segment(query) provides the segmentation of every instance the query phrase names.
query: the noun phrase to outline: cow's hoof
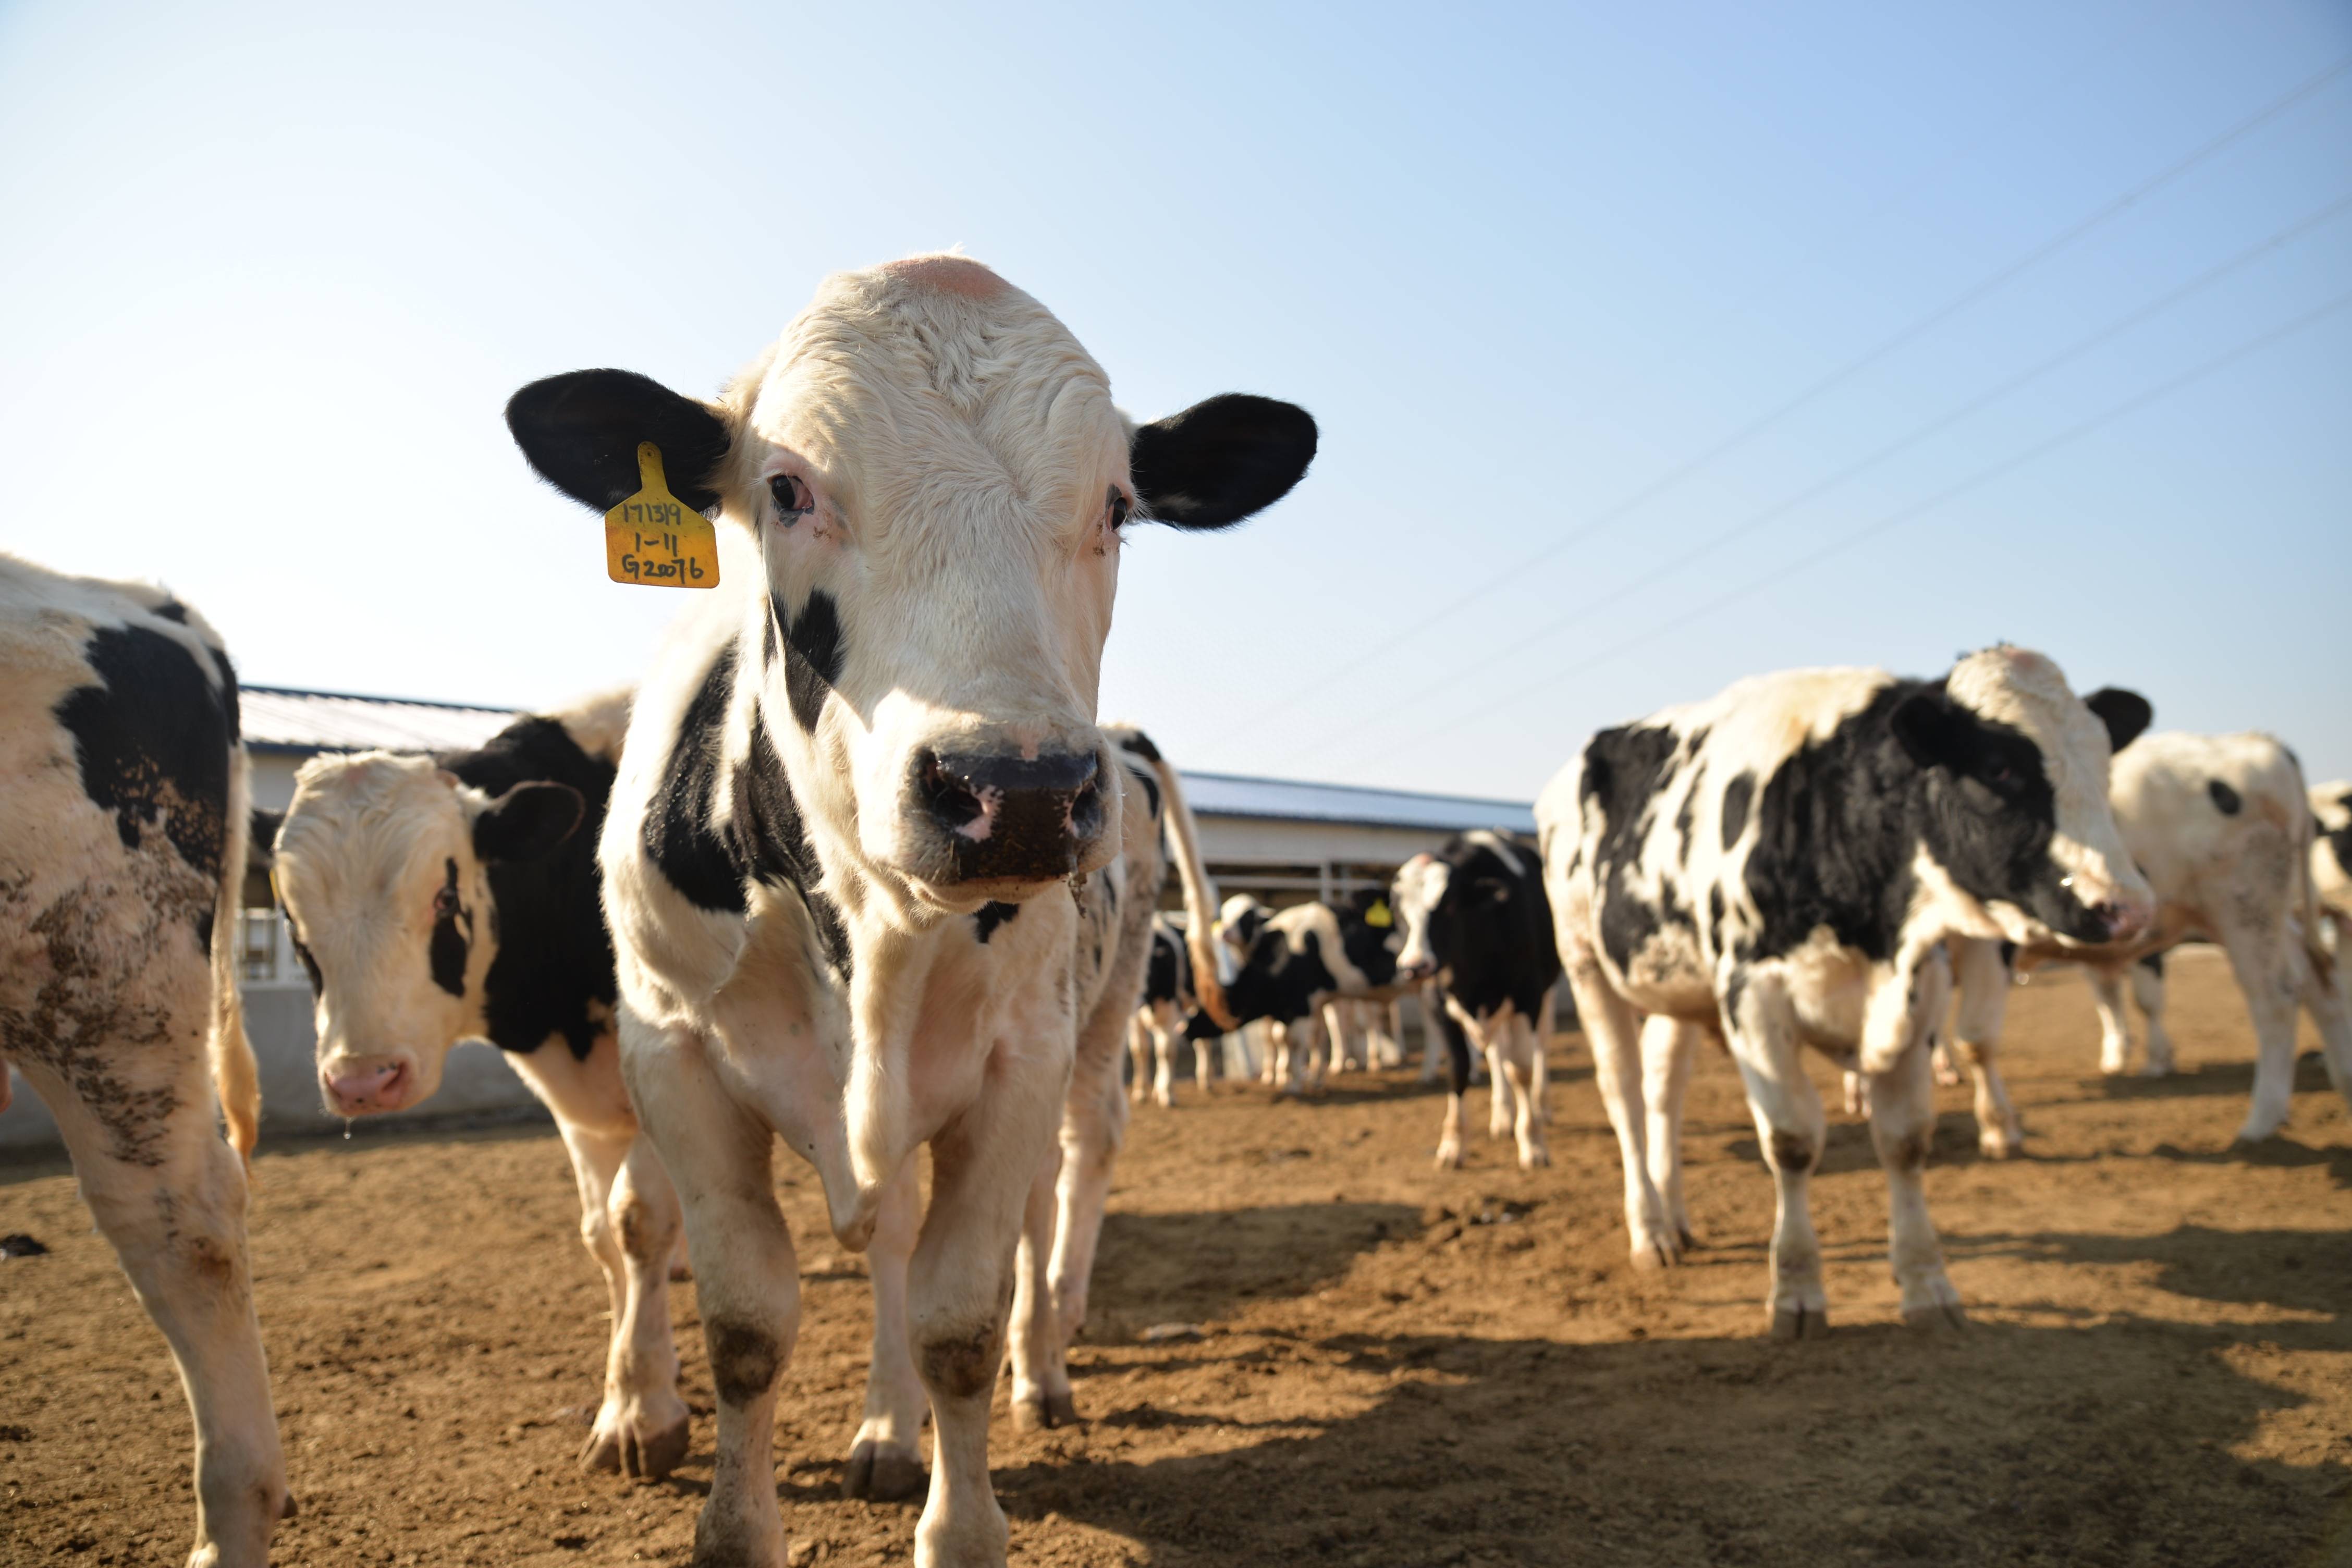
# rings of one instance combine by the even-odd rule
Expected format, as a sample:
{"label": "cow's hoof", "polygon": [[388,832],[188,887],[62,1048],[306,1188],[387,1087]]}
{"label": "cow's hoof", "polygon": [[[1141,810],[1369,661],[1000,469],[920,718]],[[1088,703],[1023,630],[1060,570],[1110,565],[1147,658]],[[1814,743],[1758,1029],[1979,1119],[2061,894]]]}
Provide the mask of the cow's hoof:
{"label": "cow's hoof", "polygon": [[1681,1252],[1686,1254],[1696,1249],[1697,1246],[1694,1234],[1687,1225],[1678,1225],[1676,1234]]}
{"label": "cow's hoof", "polygon": [[1904,1308],[1902,1316],[1906,1326],[1916,1331],[1931,1333],[1963,1331],[1967,1325],[1967,1315],[1958,1300],[1928,1302]]}
{"label": "cow's hoof", "polygon": [[2021,1157],[2024,1154],[2022,1134],[2014,1136],[1996,1129],[1980,1131],[1979,1147],[1981,1156],[1990,1160],[2005,1160]]}
{"label": "cow's hoof", "polygon": [[1635,1238],[1631,1253],[1632,1262],[1638,1271],[1652,1272],[1673,1267],[1680,1261],[1680,1247],[1662,1235]]}
{"label": "cow's hoof", "polygon": [[1449,1140],[1439,1146],[1434,1160],[1434,1167],[1439,1170],[1457,1170],[1462,1168],[1464,1160],[1463,1152],[1459,1143]]}
{"label": "cow's hoof", "polygon": [[669,1474],[684,1458],[690,1441],[689,1415],[680,1403],[676,1418],[659,1425],[646,1413],[624,1407],[601,1412],[579,1458],[582,1468],[592,1472],[618,1473],[634,1479],[658,1479]]}
{"label": "cow's hoof", "polygon": [[1522,1149],[1519,1154],[1519,1165],[1524,1169],[1548,1167],[1552,1163],[1548,1149],[1538,1146],[1532,1149]]}
{"label": "cow's hoof", "polygon": [[2159,1061],[2151,1060],[2143,1064],[2139,1073],[2140,1078],[2161,1079],[2172,1076],[2175,1070],[2174,1065],[2170,1060]]}
{"label": "cow's hoof", "polygon": [[923,1496],[928,1487],[928,1475],[919,1456],[898,1444],[860,1440],[852,1449],[841,1489],[845,1498],[874,1501],[902,1501]]}
{"label": "cow's hoof", "polygon": [[1828,1332],[1828,1321],[1825,1308],[1801,1304],[1775,1309],[1772,1319],[1771,1338],[1777,1341],[1790,1341],[1825,1337]]}
{"label": "cow's hoof", "polygon": [[1079,1419],[1073,1394],[1067,1392],[1055,1393],[1049,1391],[1035,1396],[1013,1400],[1012,1410],[1015,1428],[1024,1431],[1035,1431],[1076,1425]]}

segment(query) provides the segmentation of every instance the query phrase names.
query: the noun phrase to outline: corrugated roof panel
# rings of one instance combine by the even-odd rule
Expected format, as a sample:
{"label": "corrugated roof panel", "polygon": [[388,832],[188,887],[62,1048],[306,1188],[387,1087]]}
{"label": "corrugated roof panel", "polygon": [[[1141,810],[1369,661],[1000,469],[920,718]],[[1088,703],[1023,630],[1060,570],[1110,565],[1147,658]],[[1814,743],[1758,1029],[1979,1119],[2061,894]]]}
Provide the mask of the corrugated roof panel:
{"label": "corrugated roof panel", "polygon": [[[456,750],[478,746],[518,716],[510,710],[264,687],[246,687],[241,691],[243,727],[249,745],[261,751]],[[1184,771],[1181,774],[1189,801],[1197,815],[1459,831],[1483,827],[1534,832],[1532,805],[1521,803]]]}
{"label": "corrugated roof panel", "polygon": [[1531,804],[1201,773],[1181,773],[1188,802],[1196,815],[1287,819],[1458,831],[1482,827],[1508,829],[1533,834],[1535,826]]}
{"label": "corrugated roof panel", "polygon": [[242,728],[249,746],[257,750],[349,751],[377,749],[411,752],[467,749],[481,744],[517,717],[512,710],[247,686],[240,692]]}

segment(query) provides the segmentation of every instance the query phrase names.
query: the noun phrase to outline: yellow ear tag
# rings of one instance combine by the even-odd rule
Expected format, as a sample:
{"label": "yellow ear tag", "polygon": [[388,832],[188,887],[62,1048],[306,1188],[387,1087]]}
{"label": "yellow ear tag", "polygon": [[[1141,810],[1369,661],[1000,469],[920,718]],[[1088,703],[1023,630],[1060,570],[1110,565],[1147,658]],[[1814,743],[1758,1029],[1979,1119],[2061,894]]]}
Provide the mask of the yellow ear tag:
{"label": "yellow ear tag", "polygon": [[661,456],[654,443],[641,443],[636,449],[642,489],[604,514],[608,571],[611,580],[625,584],[708,589],[718,584],[719,574],[715,529],[706,518],[674,497],[667,489]]}
{"label": "yellow ear tag", "polygon": [[1364,919],[1367,925],[1376,929],[1386,929],[1392,925],[1393,918],[1390,908],[1384,900],[1376,900],[1365,911]]}

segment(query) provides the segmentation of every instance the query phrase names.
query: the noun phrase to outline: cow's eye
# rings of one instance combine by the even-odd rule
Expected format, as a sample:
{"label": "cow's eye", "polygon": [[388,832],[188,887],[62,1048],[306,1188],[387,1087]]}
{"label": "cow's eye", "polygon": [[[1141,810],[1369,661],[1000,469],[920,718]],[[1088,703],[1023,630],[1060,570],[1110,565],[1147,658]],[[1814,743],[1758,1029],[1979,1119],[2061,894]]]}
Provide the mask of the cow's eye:
{"label": "cow's eye", "polygon": [[1130,504],[1127,497],[1114,486],[1108,494],[1108,521],[1110,527],[1115,530],[1123,527],[1129,515]]}
{"label": "cow's eye", "polygon": [[2021,777],[2013,766],[2005,762],[1994,762],[1985,771],[1984,777],[1989,784],[1998,790],[2007,792],[2015,789],[2021,782]]}
{"label": "cow's eye", "polygon": [[777,474],[768,481],[783,526],[791,527],[798,517],[805,515],[814,510],[814,500],[806,485],[791,474]]}
{"label": "cow's eye", "polygon": [[458,910],[459,902],[457,889],[446,885],[436,890],[432,903],[436,919],[453,919]]}

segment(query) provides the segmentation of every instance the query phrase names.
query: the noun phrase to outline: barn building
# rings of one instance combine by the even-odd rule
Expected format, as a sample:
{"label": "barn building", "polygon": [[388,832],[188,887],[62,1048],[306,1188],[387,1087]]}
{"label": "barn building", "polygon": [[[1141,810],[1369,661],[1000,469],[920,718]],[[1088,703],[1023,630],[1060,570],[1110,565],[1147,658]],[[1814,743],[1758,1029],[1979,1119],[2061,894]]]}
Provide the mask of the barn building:
{"label": "barn building", "polygon": [[[1223,895],[1246,891],[1276,907],[1385,885],[1399,864],[1456,832],[1481,826],[1534,832],[1529,804],[1186,771],[1184,787],[1200,826],[1204,859]],[[240,693],[256,805],[278,811],[289,804],[297,769],[310,756],[331,752],[459,750],[480,744],[515,717],[513,709],[250,686]],[[262,1070],[266,1125],[273,1131],[325,1131],[336,1123],[320,1110],[312,1075],[313,1032],[308,985],[265,888],[251,887],[240,937],[247,1025]],[[536,1104],[489,1047],[454,1051],[429,1112],[440,1118],[494,1117],[537,1110]],[[54,1149],[55,1127],[30,1090],[19,1083],[12,1108],[0,1114],[0,1151]],[[1172,883],[1165,902],[1178,906]]]}

